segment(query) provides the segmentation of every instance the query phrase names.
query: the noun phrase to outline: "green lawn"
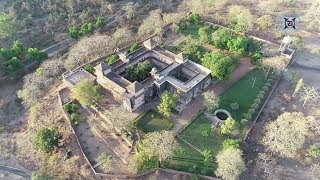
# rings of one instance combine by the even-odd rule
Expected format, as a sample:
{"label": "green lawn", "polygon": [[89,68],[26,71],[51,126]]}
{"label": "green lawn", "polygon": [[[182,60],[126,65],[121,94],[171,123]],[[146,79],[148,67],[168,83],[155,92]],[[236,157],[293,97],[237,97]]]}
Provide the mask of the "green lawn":
{"label": "green lawn", "polygon": [[[199,38],[198,32],[201,27],[205,26],[205,25],[201,23],[201,24],[190,23],[188,27],[184,29],[180,30],[180,33],[186,36],[190,35],[194,38]],[[209,30],[209,34],[212,34],[216,29],[211,26],[210,26]]]}
{"label": "green lawn", "polygon": [[[229,111],[234,118],[239,122],[242,118],[242,113],[246,113],[250,107],[252,103],[260,91],[265,84],[267,80],[265,76],[264,72],[258,69],[254,69],[241,79],[224,93],[221,96],[221,103],[220,107]],[[202,151],[205,149],[210,149],[213,153],[214,158],[221,149],[222,151],[222,142],[228,137],[220,135],[219,129],[211,130],[211,122],[203,113],[196,117],[194,121],[183,130],[179,135],[181,137]],[[185,171],[201,174],[210,175],[214,175],[213,173],[217,166],[214,160],[208,166],[204,166],[203,161],[204,157],[197,151],[183,142],[179,140],[180,145],[183,153],[177,153],[171,160],[164,163],[164,166],[175,169]],[[230,104],[234,102],[238,102],[240,108],[236,111],[230,110]],[[252,87],[253,80],[251,79],[254,77],[256,78],[256,82],[253,88]],[[209,132],[207,138],[203,134],[207,131]]]}
{"label": "green lawn", "polygon": [[169,160],[164,162],[163,165],[164,167],[174,169],[181,171],[190,172],[199,174],[214,175],[213,172],[216,167],[216,164],[212,163],[206,166],[204,164],[204,156],[194,149],[189,146],[189,145],[178,139],[177,140],[179,147],[177,151],[176,151],[174,156]]}
{"label": "green lawn", "polygon": [[[228,90],[221,95],[220,107],[219,108],[225,109],[230,112],[232,116],[236,121],[240,122],[241,119],[243,119],[242,114],[247,112],[254,100],[257,96],[262,88],[268,80],[269,79],[265,78],[265,74],[262,70],[258,69],[254,69],[228,89]],[[232,103],[238,103],[239,105],[239,109],[234,111],[230,107],[231,102]],[[255,81],[254,87],[252,87],[253,83],[253,79],[251,78],[256,78],[256,83]]]}
{"label": "green lawn", "polygon": [[159,113],[152,109],[151,109],[137,117],[135,121],[135,123],[138,129],[146,133],[155,131],[168,130],[172,129],[173,125],[173,123],[168,119]]}

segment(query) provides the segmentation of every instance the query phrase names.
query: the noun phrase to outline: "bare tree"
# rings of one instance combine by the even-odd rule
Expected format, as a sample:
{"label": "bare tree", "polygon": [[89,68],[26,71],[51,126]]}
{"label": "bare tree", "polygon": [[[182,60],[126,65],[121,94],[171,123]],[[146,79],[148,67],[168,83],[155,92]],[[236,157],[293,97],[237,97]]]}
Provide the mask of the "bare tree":
{"label": "bare tree", "polygon": [[204,101],[204,106],[208,109],[206,110],[211,111],[215,109],[219,106],[220,100],[219,96],[214,93],[216,92],[212,91],[207,91],[203,93]]}
{"label": "bare tree", "polygon": [[123,107],[119,106],[111,106],[105,114],[108,119],[109,119],[112,124],[113,128],[115,128],[117,132],[118,131],[124,130],[128,128],[132,120],[134,119],[133,114],[125,110]]}
{"label": "bare tree", "polygon": [[155,155],[159,156],[159,160],[160,162],[168,158],[173,156],[175,148],[177,147],[177,143],[173,134],[169,131],[162,131],[160,132],[154,132],[148,133],[145,137],[145,138],[141,144],[143,151],[150,155]]}
{"label": "bare tree", "polygon": [[160,33],[162,31],[164,24],[162,17],[162,15],[160,10],[153,10],[155,11],[151,11],[148,17],[143,21],[138,30],[138,35],[141,37],[148,36]]}
{"label": "bare tree", "polygon": [[293,157],[297,151],[301,148],[305,142],[305,137],[310,130],[313,123],[315,119],[311,116],[305,116],[299,112],[286,112],[281,115],[274,121],[269,123],[265,128],[266,132],[262,140],[262,143],[267,146],[268,149],[273,152],[278,154],[283,157]]}
{"label": "bare tree", "polygon": [[202,15],[207,15],[216,11],[216,10],[220,10],[221,7],[225,5],[228,0],[184,0],[181,4],[179,8],[181,11],[188,12],[194,12],[198,13]]}
{"label": "bare tree", "polygon": [[242,173],[245,169],[245,166],[244,161],[241,156],[242,156],[242,151],[238,149],[230,148],[228,148],[218,153],[217,157],[216,155],[216,160],[218,164],[218,167],[215,173],[217,176],[221,177],[225,180],[233,180],[238,179],[238,178]]}
{"label": "bare tree", "polygon": [[272,69],[277,73],[279,73],[285,69],[286,65],[286,59],[284,57],[280,56],[276,56],[274,57],[266,58],[262,59],[262,68],[265,72],[266,73],[266,77],[268,76],[271,69]]}
{"label": "bare tree", "polygon": [[65,60],[65,64],[66,68],[70,70],[74,68],[97,58],[104,56],[113,51],[116,47],[116,43],[112,40],[110,36],[104,35],[97,35],[95,36],[85,37],[83,38],[73,46],[69,52],[68,58]]}
{"label": "bare tree", "polygon": [[308,86],[304,85],[301,90],[300,94],[301,98],[301,101],[303,101],[303,107],[305,107],[306,103],[307,103],[311,105],[312,105],[319,100],[320,96],[320,95],[316,88],[311,86]]}
{"label": "bare tree", "polygon": [[259,171],[255,173],[258,173],[260,177],[261,176],[267,179],[279,179],[279,175],[280,171],[279,170],[276,166],[277,164],[276,160],[271,154],[265,153],[259,153],[258,157],[256,161],[256,165]]}

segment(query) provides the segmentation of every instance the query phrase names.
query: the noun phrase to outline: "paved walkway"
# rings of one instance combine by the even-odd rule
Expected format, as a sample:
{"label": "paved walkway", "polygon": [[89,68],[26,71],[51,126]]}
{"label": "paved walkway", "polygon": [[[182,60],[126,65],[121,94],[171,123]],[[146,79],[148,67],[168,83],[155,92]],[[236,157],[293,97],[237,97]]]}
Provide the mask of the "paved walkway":
{"label": "paved walkway", "polygon": [[[203,109],[203,98],[202,96],[198,96],[197,98],[192,100],[186,107],[179,116],[176,116],[174,121],[175,125],[171,131],[173,134],[177,135],[184,126],[187,125],[198,112]],[[253,67],[250,63],[250,62],[249,58],[241,58],[240,60],[240,64],[236,70],[233,73],[227,83],[220,82],[216,84],[212,84],[205,90],[212,90],[216,93],[220,95],[224,92],[236,82],[246,75],[249,72],[253,69]]]}

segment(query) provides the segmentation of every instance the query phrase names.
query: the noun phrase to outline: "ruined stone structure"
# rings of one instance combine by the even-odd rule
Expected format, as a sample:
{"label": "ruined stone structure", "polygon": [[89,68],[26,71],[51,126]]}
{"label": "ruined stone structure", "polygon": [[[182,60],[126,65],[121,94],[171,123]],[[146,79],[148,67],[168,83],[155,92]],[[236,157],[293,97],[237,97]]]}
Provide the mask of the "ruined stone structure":
{"label": "ruined stone structure", "polygon": [[[198,64],[188,60],[187,56],[181,53],[177,55],[169,51],[158,46],[156,42],[151,39],[144,42],[142,47],[130,54],[123,52],[118,52],[119,60],[109,66],[103,62],[99,64],[95,67],[96,80],[101,86],[110,91],[111,91],[115,98],[122,102],[123,106],[129,111],[133,111],[143,104],[150,101],[153,97],[162,95],[161,94],[165,91],[178,94],[181,96],[179,102],[182,106],[188,104],[192,99],[200,94],[211,82],[210,70]],[[152,64],[152,69],[149,77],[140,82],[131,82],[126,79],[127,75],[126,69],[129,65],[136,67],[140,62],[148,61]],[[63,78],[69,83],[68,76],[72,75],[72,72]]]}

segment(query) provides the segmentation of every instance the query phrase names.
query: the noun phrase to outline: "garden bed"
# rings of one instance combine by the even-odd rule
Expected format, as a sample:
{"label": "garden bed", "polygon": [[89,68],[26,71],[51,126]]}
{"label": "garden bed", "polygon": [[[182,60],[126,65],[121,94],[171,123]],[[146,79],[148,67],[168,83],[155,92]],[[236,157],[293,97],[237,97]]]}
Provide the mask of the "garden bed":
{"label": "garden bed", "polygon": [[174,125],[170,120],[162,115],[156,111],[152,109],[151,109],[147,111],[146,111],[136,118],[135,123],[136,127],[140,130],[146,133],[155,131],[168,130],[172,129],[172,128]]}

